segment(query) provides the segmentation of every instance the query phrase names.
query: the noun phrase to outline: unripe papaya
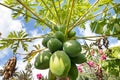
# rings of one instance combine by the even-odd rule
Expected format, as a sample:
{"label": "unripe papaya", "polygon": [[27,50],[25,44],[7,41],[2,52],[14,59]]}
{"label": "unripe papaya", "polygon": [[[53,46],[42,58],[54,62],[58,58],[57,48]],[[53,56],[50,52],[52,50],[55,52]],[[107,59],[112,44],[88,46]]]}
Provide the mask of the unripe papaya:
{"label": "unripe papaya", "polygon": [[48,76],[48,80],[56,80],[56,76],[49,70]]}
{"label": "unripe papaya", "polygon": [[76,32],[72,30],[72,32],[71,30],[68,34],[68,37],[71,38],[75,36],[76,34]]}
{"label": "unripe papaya", "polygon": [[54,26],[53,28],[55,31],[59,31],[59,30],[58,26]]}
{"label": "unripe papaya", "polygon": [[47,47],[47,43],[51,38],[51,36],[46,36],[44,39],[43,37],[42,44],[44,47]]}
{"label": "unripe papaya", "polygon": [[50,59],[50,69],[53,74],[59,77],[63,77],[67,76],[69,71],[71,67],[71,63],[70,59],[67,54],[63,51],[58,51],[54,52]]}
{"label": "unripe papaya", "polygon": [[62,32],[65,33],[66,27],[66,25],[60,25],[58,28],[60,29],[58,30]]}
{"label": "unripe papaya", "polygon": [[62,48],[62,42],[59,40],[55,38],[52,38],[48,41],[47,46],[52,53],[58,50],[61,50]]}
{"label": "unripe papaya", "polygon": [[64,33],[60,31],[56,31],[55,33],[55,37],[62,42],[66,41],[65,40],[65,36]]}
{"label": "unripe papaya", "polygon": [[63,45],[63,50],[71,57],[76,57],[80,54],[81,50],[81,46],[79,42],[75,40],[68,40],[70,41],[66,41]]}
{"label": "unripe papaya", "polygon": [[71,67],[69,73],[68,74],[68,78],[69,76],[70,80],[77,80],[78,74],[78,70],[76,64],[72,63],[71,62]]}
{"label": "unripe papaya", "polygon": [[84,54],[80,54],[76,57],[71,57],[71,61],[75,63],[76,64],[80,64],[86,62],[87,60]]}
{"label": "unripe papaya", "polygon": [[34,65],[36,69],[48,69],[49,67],[49,61],[51,56],[51,52],[49,51],[44,51],[42,52],[36,56],[35,60]]}

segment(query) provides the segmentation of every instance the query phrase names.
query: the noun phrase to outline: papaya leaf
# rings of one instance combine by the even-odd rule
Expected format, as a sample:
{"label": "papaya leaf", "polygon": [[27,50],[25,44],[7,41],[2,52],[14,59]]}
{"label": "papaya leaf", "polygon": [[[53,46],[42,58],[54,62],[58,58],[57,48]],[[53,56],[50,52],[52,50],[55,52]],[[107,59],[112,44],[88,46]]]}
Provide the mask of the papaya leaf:
{"label": "papaya leaf", "polygon": [[17,32],[13,31],[14,32],[10,32],[7,37],[8,38],[0,40],[0,47],[1,51],[2,49],[10,47],[13,51],[15,53],[16,53],[21,43],[23,49],[26,51],[28,51],[27,46],[28,48],[28,44],[25,42],[30,42],[32,41],[25,39],[27,40],[22,40],[22,39],[27,37],[28,35],[26,32],[22,31]]}

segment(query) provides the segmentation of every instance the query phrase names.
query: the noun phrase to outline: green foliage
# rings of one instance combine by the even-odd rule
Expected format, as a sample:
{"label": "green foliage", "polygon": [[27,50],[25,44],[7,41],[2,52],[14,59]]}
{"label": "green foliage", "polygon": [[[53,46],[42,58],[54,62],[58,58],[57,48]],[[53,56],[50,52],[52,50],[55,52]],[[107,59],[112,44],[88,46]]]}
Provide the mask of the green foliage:
{"label": "green foliage", "polygon": [[[89,1],[91,0],[14,0],[4,0],[4,4],[0,3],[0,5],[2,5],[12,10],[13,10],[13,17],[16,18],[20,16],[24,17],[25,21],[28,22],[32,19],[36,20],[35,25],[35,27],[38,26],[42,27],[43,29],[47,27],[51,28],[51,32],[62,31],[65,35],[66,38],[69,38],[71,39],[77,34],[73,33],[68,33],[74,29],[72,28],[79,27],[85,29],[85,25],[88,20],[90,23],[90,27],[92,31],[93,32],[98,34],[103,35],[106,37],[108,36],[117,37],[120,41],[120,3],[115,3],[114,0],[96,0],[95,4],[91,4]],[[27,38],[28,36],[29,35],[22,31],[18,32],[10,32],[10,34],[6,37],[8,38],[1,38],[0,43],[0,48],[1,50],[5,48],[10,47],[13,51],[15,53],[17,52],[18,48],[22,46],[22,48],[26,51],[28,51],[28,44],[25,42],[30,42],[35,38]],[[105,63],[103,68],[110,73],[115,75],[118,76],[120,67],[118,64],[120,64],[119,58],[119,51],[120,50],[116,49],[111,51],[113,52],[109,54],[107,54],[111,60],[105,61],[102,62]],[[58,50],[65,50],[63,46],[62,47],[62,42],[60,42],[60,41],[64,41],[62,37],[58,37],[61,35],[59,34],[57,34],[57,38],[60,40],[59,42],[57,39],[53,41],[53,38],[49,40],[44,40],[45,42],[43,43],[46,48],[48,47],[51,51],[52,52],[54,52]],[[71,55],[71,53],[73,58],[74,56],[73,55],[78,54],[80,54],[81,50],[81,45],[78,45],[80,43],[73,43],[77,45],[68,48],[67,49],[68,54]],[[39,44],[38,46],[34,46],[36,49],[36,51],[34,50],[29,53],[24,59],[29,62],[37,53],[43,51],[41,50]],[[79,79],[82,80],[82,79],[87,80],[88,78],[90,79],[96,79],[95,74],[89,73],[84,74],[84,72],[82,76],[82,74],[79,74]],[[84,44],[82,48],[85,47],[85,53],[88,55],[87,53],[90,53],[91,46],[90,48],[88,45]],[[88,59],[92,60],[94,59],[90,56],[87,56]],[[94,71],[90,69],[85,69],[85,71],[92,72],[90,71]],[[86,37],[80,37],[80,39],[86,39],[88,38]],[[98,62],[99,64],[99,60],[97,59],[95,60],[96,64]],[[26,75],[25,72],[22,72],[20,73]],[[97,58],[101,58],[99,54]],[[63,37],[65,36],[62,33]],[[71,44],[71,42],[67,45]],[[89,40],[91,40],[92,39],[87,39]],[[79,60],[81,59],[79,58],[78,58]],[[113,11],[115,12],[110,12]],[[48,44],[46,43],[49,42]],[[75,50],[78,49],[77,51]],[[84,66],[87,67],[89,66]]]}
{"label": "green foliage", "polygon": [[[0,48],[1,50],[5,48],[8,48],[9,46],[13,50],[14,53],[16,53],[17,52],[17,50],[21,45],[22,47],[25,51],[28,51],[27,47],[28,47],[28,44],[26,42],[30,42],[30,40],[25,40],[23,38],[26,38],[29,35],[24,32],[24,31],[15,32],[15,31],[14,32],[10,32],[9,35],[7,36],[8,39],[2,39],[2,40],[0,40]],[[17,39],[18,39],[18,40]],[[23,39],[23,40],[22,40]]]}
{"label": "green foliage", "polygon": [[115,76],[120,78],[120,72],[119,74],[120,68],[120,64],[119,66],[120,62],[120,59],[116,59],[112,60],[109,60],[103,61],[101,65],[102,65],[103,69],[108,73]]}
{"label": "green foliage", "polygon": [[120,59],[120,46],[114,46],[116,47],[111,47],[107,50],[105,51],[107,55],[111,58]]}

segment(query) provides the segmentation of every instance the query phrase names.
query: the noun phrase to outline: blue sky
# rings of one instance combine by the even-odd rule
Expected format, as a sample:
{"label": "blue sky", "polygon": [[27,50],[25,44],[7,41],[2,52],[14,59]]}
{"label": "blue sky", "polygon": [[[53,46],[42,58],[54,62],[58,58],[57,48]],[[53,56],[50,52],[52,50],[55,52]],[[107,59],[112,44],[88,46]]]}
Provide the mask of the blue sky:
{"label": "blue sky", "polygon": [[[2,37],[6,37],[7,36],[9,32],[14,31],[14,30],[17,31],[23,30],[30,34],[30,36],[39,36],[39,35],[48,33],[50,30],[51,29],[47,28],[45,30],[41,30],[43,29],[39,26],[35,28],[34,27],[35,21],[31,19],[28,23],[25,22],[23,18],[21,18],[21,17],[16,20],[17,19],[12,19],[11,14],[12,13],[11,10],[8,9],[2,6],[0,6],[0,32],[2,32]],[[6,62],[11,56],[12,58],[12,53],[11,49],[7,48],[9,49],[5,49],[1,51],[0,52],[0,70]],[[91,32],[89,26],[89,21],[86,25],[86,27],[87,27],[85,31],[80,29],[76,28],[75,29],[77,33],[77,35],[82,35],[86,36],[95,35],[95,34]],[[23,64],[24,65],[27,63],[23,63],[22,60],[23,56],[17,55],[18,61],[17,66],[19,70],[25,69],[24,68]],[[118,40],[117,42],[117,38],[109,38],[109,40],[111,44],[111,46],[115,45],[119,45],[120,43]],[[33,73],[34,75],[33,75],[35,79],[35,76],[37,73],[43,73],[45,76],[47,71],[48,70],[44,71],[37,70],[33,68]],[[37,39],[39,40],[36,40],[33,42],[29,44],[29,50],[32,50],[33,49],[32,44],[36,44],[41,43],[41,39]],[[20,51],[22,53],[27,53],[25,52],[20,48],[18,51]],[[90,0],[91,4],[92,3],[97,0]],[[115,0],[116,2],[120,2],[120,0]],[[33,64],[34,60],[34,58],[32,61]],[[82,42],[81,40],[80,42]],[[1,1],[3,0],[0,0]]]}

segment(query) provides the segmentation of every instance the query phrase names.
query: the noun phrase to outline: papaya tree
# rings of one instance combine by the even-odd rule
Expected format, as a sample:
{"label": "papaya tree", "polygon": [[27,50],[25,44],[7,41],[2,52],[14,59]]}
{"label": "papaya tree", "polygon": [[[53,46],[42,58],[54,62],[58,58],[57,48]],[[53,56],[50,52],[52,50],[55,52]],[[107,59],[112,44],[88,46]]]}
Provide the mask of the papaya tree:
{"label": "papaya tree", "polygon": [[[22,46],[23,50],[27,52],[26,57],[25,55],[24,61],[32,62],[30,61],[34,58],[35,58],[34,65],[35,68],[40,70],[49,69],[48,76],[48,80],[78,80],[83,78],[86,79],[101,80],[108,79],[104,74],[106,74],[105,70],[106,72],[109,68],[109,72],[114,74],[112,75],[117,75],[119,80],[120,76],[120,66],[118,65],[120,60],[119,56],[120,54],[118,49],[118,53],[114,54],[113,54],[116,49],[111,53],[111,47],[109,50],[109,43],[110,45],[108,38],[111,37],[115,38],[120,39],[120,3],[115,0],[3,0],[3,3],[0,3],[0,5],[4,6],[12,10],[12,15],[14,19],[18,19],[20,17],[24,18],[24,21],[27,23],[32,20],[34,20],[35,21],[34,28],[39,27],[44,29],[49,27],[50,31],[50,32],[46,34],[34,37],[30,37],[28,33],[21,30],[22,31],[16,32],[10,32],[6,38],[1,37],[0,44],[0,49],[2,50],[5,48],[11,48],[14,54],[14,55],[19,54],[17,51],[18,50],[20,45]],[[85,30],[86,28],[86,24],[89,23],[89,26],[92,32],[96,34],[96,36],[92,36],[92,35],[87,36],[77,35],[78,31],[75,30],[77,29],[81,29]],[[42,39],[42,43],[41,41],[42,47],[38,44],[39,45],[32,45],[37,49],[30,51],[28,51],[28,44],[37,39]],[[91,76],[84,76],[87,74],[79,72],[81,67],[77,68],[79,64],[84,65],[85,68],[89,66],[90,69],[85,69],[83,70],[89,73],[90,72],[94,70],[95,74],[88,74]],[[114,61],[110,61],[110,60],[107,62],[106,55],[110,59],[114,59],[116,60]],[[97,54],[97,58],[93,58],[94,53],[99,53],[101,54]],[[80,39],[84,40],[84,43],[80,43],[79,41]],[[117,69],[111,65],[115,63],[117,67]],[[90,44],[86,43],[86,39],[87,40],[92,42]],[[91,60],[95,63],[93,66],[93,62],[87,62]],[[106,63],[105,67],[101,64]],[[106,60],[106,61],[102,61],[99,59],[105,60]],[[9,77],[5,78],[9,80]],[[117,70],[113,72],[114,71],[112,69]],[[95,46],[96,48],[93,47]],[[105,51],[103,50],[106,49]],[[112,54],[107,54],[110,53]],[[4,70],[3,73],[4,75]]]}

